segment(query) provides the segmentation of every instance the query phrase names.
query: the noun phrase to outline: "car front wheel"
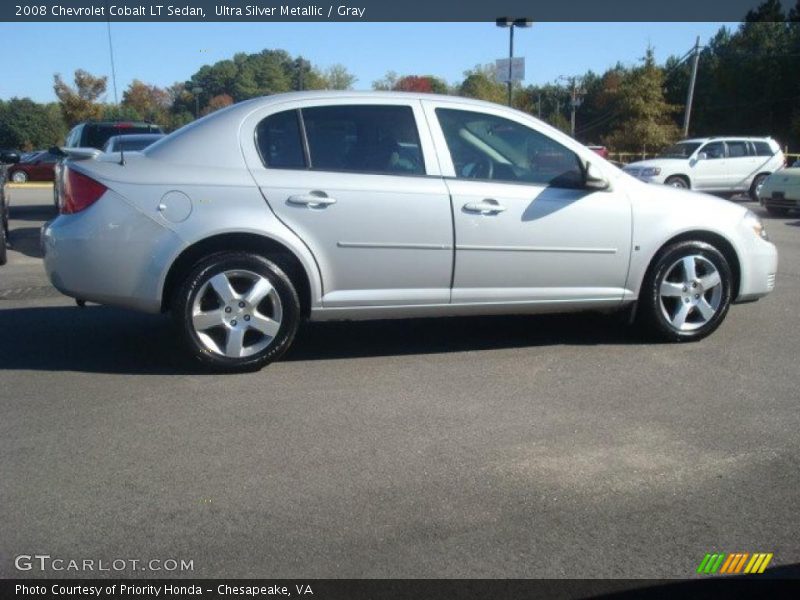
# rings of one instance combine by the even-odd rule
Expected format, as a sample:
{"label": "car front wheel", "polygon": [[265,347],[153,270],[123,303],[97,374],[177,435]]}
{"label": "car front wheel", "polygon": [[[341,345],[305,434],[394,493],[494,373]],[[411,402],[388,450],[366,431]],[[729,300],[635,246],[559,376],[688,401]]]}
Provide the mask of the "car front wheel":
{"label": "car front wheel", "polygon": [[688,189],[689,187],[688,181],[684,177],[678,176],[671,176],[665,180],[665,185],[681,189]]}
{"label": "car front wheel", "polygon": [[17,183],[26,183],[28,180],[28,175],[23,171],[15,171],[11,176],[12,182]]}
{"label": "car front wheel", "polygon": [[640,298],[641,302],[640,316],[648,327],[662,339],[677,342],[702,339],[717,329],[725,317],[731,301],[732,289],[732,276],[730,266],[721,252],[708,243],[697,241],[678,242],[667,247],[656,258],[653,266],[645,280]]}
{"label": "car front wheel", "polygon": [[280,357],[293,341],[299,323],[300,309],[298,295],[291,281],[277,265],[263,257],[246,252],[224,252],[207,257],[193,268],[177,291],[172,304],[173,316],[185,345],[196,360],[211,370],[230,372],[257,370]]}

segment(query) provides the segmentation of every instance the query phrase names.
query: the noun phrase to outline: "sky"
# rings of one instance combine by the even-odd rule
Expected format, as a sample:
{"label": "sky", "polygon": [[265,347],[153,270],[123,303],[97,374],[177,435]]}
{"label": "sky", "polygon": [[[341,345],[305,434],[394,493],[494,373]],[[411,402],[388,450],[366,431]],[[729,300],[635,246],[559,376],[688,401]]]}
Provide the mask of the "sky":
{"label": "sky", "polygon": [[[498,28],[492,23],[112,23],[111,28],[116,69],[118,97],[134,78],[163,87],[189,78],[199,67],[232,57],[237,52],[253,53],[265,49],[284,49],[292,55],[301,54],[321,69],[340,62],[358,77],[354,89],[370,89],[373,82],[392,70],[400,74],[433,74],[453,83],[462,80],[464,70],[508,56],[508,30]],[[515,30],[515,56],[526,57],[526,84],[551,83],[561,76],[581,75],[590,69],[599,73],[619,62],[635,65],[643,55],[648,45],[653,45],[657,61],[662,62],[670,55],[683,55],[700,35],[702,45],[724,25],[735,28],[736,23],[534,23],[531,28]],[[27,97],[39,102],[56,101],[52,86],[54,73],[60,73],[70,83],[75,70],[81,68],[95,75],[109,75],[106,102],[114,102],[107,23],[7,23],[0,23],[0,38],[15,56],[6,61],[0,84],[0,98]]]}

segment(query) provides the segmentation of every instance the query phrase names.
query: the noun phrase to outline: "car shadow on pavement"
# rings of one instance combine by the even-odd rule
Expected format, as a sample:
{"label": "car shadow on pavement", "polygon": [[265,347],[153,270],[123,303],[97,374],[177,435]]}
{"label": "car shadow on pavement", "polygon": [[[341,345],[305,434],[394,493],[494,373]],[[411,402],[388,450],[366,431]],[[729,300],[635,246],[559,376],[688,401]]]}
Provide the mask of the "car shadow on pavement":
{"label": "car shadow on pavement", "polygon": [[[87,372],[133,374],[197,374],[201,370],[185,355],[169,317],[162,315],[151,315],[107,307],[90,305],[83,309],[70,306],[8,308],[0,311],[0,370],[67,370]],[[643,343],[643,339],[615,317],[587,313],[570,315],[478,317],[348,322],[310,323],[302,326],[292,347],[282,361],[326,360],[382,356],[459,352],[556,345],[606,345]]]}
{"label": "car shadow on pavement", "polygon": [[312,360],[417,354],[429,354],[557,345],[633,344],[642,341],[616,317],[592,313],[566,315],[451,317],[397,320],[312,323],[301,329],[293,346],[283,360]]}
{"label": "car shadow on pavement", "polygon": [[9,244],[10,248],[28,257],[39,258],[43,257],[40,240],[41,239],[40,228],[36,227],[18,227],[9,229]]}
{"label": "car shadow on pavement", "polygon": [[13,201],[9,204],[9,219],[17,221],[35,221],[40,222],[47,221],[55,217],[57,214],[55,207],[46,205],[28,206],[14,206]]}

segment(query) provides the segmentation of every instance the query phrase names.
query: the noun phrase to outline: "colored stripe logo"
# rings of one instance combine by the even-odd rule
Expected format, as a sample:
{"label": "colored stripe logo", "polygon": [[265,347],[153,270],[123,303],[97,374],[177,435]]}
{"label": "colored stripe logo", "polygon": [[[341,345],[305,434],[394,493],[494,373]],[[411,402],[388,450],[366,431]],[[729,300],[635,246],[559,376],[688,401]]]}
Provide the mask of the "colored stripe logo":
{"label": "colored stripe logo", "polygon": [[773,553],[707,553],[695,571],[699,574],[759,574],[764,572],[769,564],[773,557]]}

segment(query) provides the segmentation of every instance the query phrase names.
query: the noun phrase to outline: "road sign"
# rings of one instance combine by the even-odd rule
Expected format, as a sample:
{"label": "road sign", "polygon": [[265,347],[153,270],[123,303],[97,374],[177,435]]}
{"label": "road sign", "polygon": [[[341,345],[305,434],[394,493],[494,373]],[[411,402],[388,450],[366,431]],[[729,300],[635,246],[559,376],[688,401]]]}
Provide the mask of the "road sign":
{"label": "road sign", "polygon": [[524,57],[516,57],[512,59],[497,59],[495,62],[495,77],[498,82],[505,83],[509,82],[509,60],[511,60],[511,75],[510,79],[512,82],[521,81],[525,78],[525,61]]}

